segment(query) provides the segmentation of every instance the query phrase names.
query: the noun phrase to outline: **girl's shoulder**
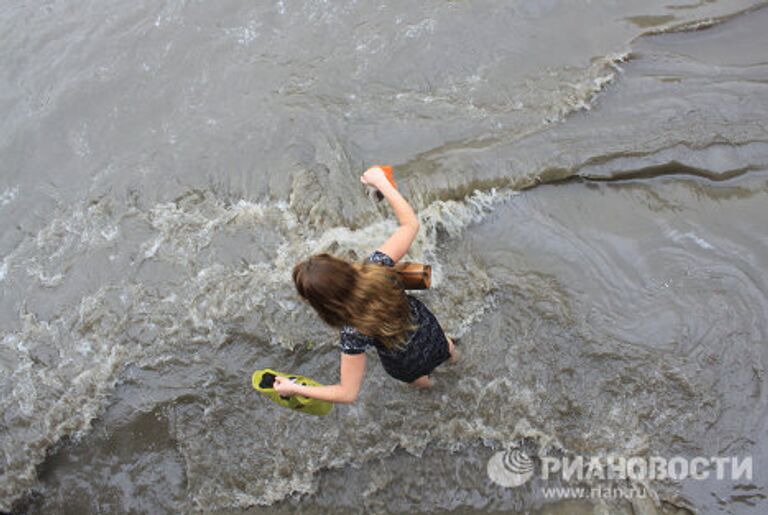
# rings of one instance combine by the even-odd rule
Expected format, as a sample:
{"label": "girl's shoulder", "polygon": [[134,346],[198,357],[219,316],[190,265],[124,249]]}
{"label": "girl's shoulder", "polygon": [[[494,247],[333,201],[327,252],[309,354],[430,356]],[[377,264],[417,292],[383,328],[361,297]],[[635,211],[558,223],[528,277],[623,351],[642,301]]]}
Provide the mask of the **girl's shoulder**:
{"label": "girl's shoulder", "polygon": [[374,344],[374,339],[361,333],[354,326],[344,325],[340,331],[340,345],[342,353],[351,354],[359,354],[365,352],[368,346]]}
{"label": "girl's shoulder", "polygon": [[368,256],[365,261],[367,263],[372,263],[381,264],[392,267],[396,264],[391,257],[384,253],[379,250],[376,250]]}

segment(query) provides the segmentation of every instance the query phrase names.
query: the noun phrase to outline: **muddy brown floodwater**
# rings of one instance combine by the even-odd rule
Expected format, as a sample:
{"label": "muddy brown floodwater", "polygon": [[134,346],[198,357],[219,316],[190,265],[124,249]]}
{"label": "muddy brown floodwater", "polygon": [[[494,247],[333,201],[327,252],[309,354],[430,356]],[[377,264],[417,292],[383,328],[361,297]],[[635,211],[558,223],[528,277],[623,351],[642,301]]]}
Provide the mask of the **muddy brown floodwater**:
{"label": "muddy brown floodwater", "polygon": [[[0,158],[0,340],[0,510],[22,513],[329,513],[389,512],[678,513],[766,513],[768,312],[768,9],[759,1],[608,1],[421,2],[63,1],[8,2],[0,8]],[[433,392],[412,391],[391,379],[371,360],[359,401],[318,420],[288,412],[258,396],[249,385],[251,371],[265,367],[296,371],[326,383],[338,380],[338,338],[295,296],[289,274],[294,262],[321,250],[359,259],[375,248],[396,225],[391,212],[364,196],[357,176],[372,163],[392,163],[399,186],[418,211],[423,228],[408,258],[433,264],[433,288],[417,294],[462,343],[462,363],[439,369]],[[540,476],[517,488],[496,484],[487,473],[489,459],[522,447],[537,465],[552,457],[751,457],[753,477],[646,481],[647,499],[553,499]]]}

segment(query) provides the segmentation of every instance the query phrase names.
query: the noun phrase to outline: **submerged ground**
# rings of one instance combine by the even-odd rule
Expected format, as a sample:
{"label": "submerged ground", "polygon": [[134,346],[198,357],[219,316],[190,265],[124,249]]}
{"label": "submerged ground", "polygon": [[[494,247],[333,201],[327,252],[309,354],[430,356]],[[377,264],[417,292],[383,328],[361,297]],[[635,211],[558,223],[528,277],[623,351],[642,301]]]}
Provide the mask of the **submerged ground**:
{"label": "submerged ground", "polygon": [[[531,2],[402,2],[378,4],[307,2],[63,2],[11,3],[1,8],[0,143],[0,289],[1,510],[41,513],[232,511],[510,511],[591,512],[594,507],[630,513],[631,503],[618,500],[568,501],[545,499],[537,481],[518,488],[501,488],[485,474],[490,456],[520,441],[542,454],[641,456],[753,456],[752,481],[685,480],[649,483],[655,510],[759,514],[768,510],[765,369],[768,362],[768,58],[768,10],[759,2]],[[336,338],[294,295],[289,272],[295,261],[320,250],[358,258],[374,249],[395,226],[392,214],[363,195],[357,178],[366,165],[393,163],[399,187],[419,211],[423,229],[410,257],[434,265],[434,288],[417,294],[462,341],[462,364],[439,371],[434,392],[415,392],[391,380],[372,359],[360,400],[321,419],[308,419],[271,405],[248,386],[252,370],[270,366],[333,383],[339,374]]]}

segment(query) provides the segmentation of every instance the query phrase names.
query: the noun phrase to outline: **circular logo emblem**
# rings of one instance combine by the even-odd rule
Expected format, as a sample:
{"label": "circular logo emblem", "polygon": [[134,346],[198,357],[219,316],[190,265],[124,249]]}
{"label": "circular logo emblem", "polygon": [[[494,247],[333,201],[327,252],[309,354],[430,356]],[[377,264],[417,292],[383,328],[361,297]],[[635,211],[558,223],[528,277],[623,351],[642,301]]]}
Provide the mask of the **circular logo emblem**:
{"label": "circular logo emblem", "polygon": [[487,472],[490,479],[494,482],[505,487],[516,487],[521,485],[528,481],[533,475],[534,469],[534,461],[521,449],[516,447],[507,450],[498,452],[493,455],[488,462],[487,467]]}

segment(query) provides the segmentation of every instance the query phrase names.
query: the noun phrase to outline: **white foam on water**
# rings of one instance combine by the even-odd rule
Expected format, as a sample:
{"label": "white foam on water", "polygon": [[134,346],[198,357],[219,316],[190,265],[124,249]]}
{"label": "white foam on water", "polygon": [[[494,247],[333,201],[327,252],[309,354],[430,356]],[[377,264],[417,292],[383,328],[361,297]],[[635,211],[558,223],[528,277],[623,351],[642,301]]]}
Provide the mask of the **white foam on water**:
{"label": "white foam on water", "polygon": [[2,262],[0,265],[0,282],[4,281],[6,277],[8,269],[8,256],[4,256]]}
{"label": "white foam on water", "polygon": [[[94,333],[86,340],[74,341],[72,345],[66,345],[67,335],[71,334],[70,322],[76,327],[96,322],[92,316],[99,303],[93,296],[84,299],[66,319],[59,318],[51,321],[38,320],[36,316],[25,311],[21,315],[22,329],[16,333],[6,333],[3,337],[3,345],[12,344],[16,351],[14,358],[16,365],[5,378],[6,385],[11,385],[9,394],[0,399],[0,406],[5,414],[8,428],[2,442],[6,463],[0,482],[0,496],[3,500],[3,509],[7,509],[11,500],[23,490],[32,486],[36,480],[35,465],[45,457],[46,449],[57,442],[64,435],[77,435],[89,428],[90,422],[98,413],[114,385],[118,373],[134,353],[124,345],[116,344],[102,334]],[[46,356],[51,350],[56,354],[51,362]]]}
{"label": "white foam on water", "polygon": [[[225,317],[263,308],[271,303],[288,313],[298,306],[290,285],[290,269],[300,259],[323,250],[370,252],[397,228],[394,219],[383,219],[356,230],[341,227],[319,230],[301,225],[286,203],[267,204],[241,200],[228,206],[212,197],[186,210],[175,203],[157,204],[145,214],[156,233],[141,246],[143,255],[150,259],[192,260],[199,249],[209,244],[214,234],[227,224],[267,225],[285,237],[273,262],[252,263],[244,273],[218,264],[202,268],[182,292],[171,292],[151,301],[140,285],[113,284],[85,297],[68,313],[59,313],[54,321],[38,320],[32,313],[22,313],[22,330],[3,334],[3,342],[14,342],[15,359],[20,363],[6,379],[13,385],[12,394],[1,401],[4,413],[24,419],[38,428],[36,439],[16,433],[12,417],[3,448],[10,462],[0,483],[0,492],[8,500],[35,483],[35,465],[44,458],[46,448],[65,435],[78,435],[88,430],[112,390],[121,370],[126,364],[158,361],[180,344],[179,339],[217,346],[226,339],[218,321]],[[33,245],[21,245],[15,254],[44,287],[56,286],[67,276],[63,273],[49,274],[42,265],[51,256],[66,258],[118,238],[117,223],[105,211],[76,208],[69,216],[58,217],[36,234]],[[454,237],[492,211],[494,206],[515,195],[515,191],[476,191],[464,201],[435,201],[418,213],[423,227],[410,258],[427,260],[439,271],[443,265],[438,259],[439,232]],[[202,303],[192,304],[185,299],[180,307],[188,326],[181,334],[178,325],[157,336],[150,351],[124,334],[130,323],[125,314],[163,312],[153,304],[178,304],[181,294],[186,299],[206,298]],[[291,329],[284,321],[268,325],[271,342],[291,346],[308,330],[305,326]],[[486,292],[478,292],[478,313],[463,318],[469,324],[490,304]],[[263,502],[273,502],[293,491],[301,491],[304,480],[292,484]],[[35,356],[46,348],[57,349],[58,356],[53,363]],[[110,290],[121,300],[119,306],[109,307]],[[83,338],[71,339],[72,327],[83,333]],[[9,257],[5,256],[2,271],[4,275]],[[311,482],[312,472],[305,480]]]}
{"label": "white foam on water", "polygon": [[14,201],[18,195],[19,187],[18,185],[11,188],[7,188],[0,193],[0,207],[4,206]]}
{"label": "white foam on water", "polygon": [[[40,229],[33,237],[22,240],[4,259],[4,263],[18,263],[19,269],[25,271],[28,276],[35,278],[40,285],[46,287],[57,287],[66,276],[69,265],[66,258],[72,258],[85,251],[112,245],[117,242],[120,234],[117,220],[112,213],[113,205],[110,200],[89,205],[83,204],[67,212],[63,206],[58,206],[56,214],[47,225]],[[4,278],[0,273],[0,281]]]}
{"label": "white foam on water", "polygon": [[148,243],[146,241],[142,246],[142,255],[147,259],[155,256],[163,241],[163,236],[157,236],[153,241]]}
{"label": "white foam on water", "polygon": [[689,20],[679,23],[673,23],[651,28],[643,32],[639,37],[666,34],[698,31],[716,26],[735,18],[758,10],[768,5],[768,2],[756,2],[751,5],[744,3],[746,7],[737,11],[724,14]]}
{"label": "white foam on water", "polygon": [[415,24],[408,25],[405,30],[405,37],[410,38],[418,38],[424,36],[422,35],[433,33],[437,24],[436,20],[429,18],[427,18]]}
{"label": "white foam on water", "polygon": [[688,240],[693,242],[700,247],[707,250],[714,250],[715,248],[712,244],[695,234],[694,232],[690,231],[683,233],[673,229],[670,229],[667,234],[671,239],[677,242]]}
{"label": "white foam on water", "polygon": [[250,21],[247,26],[222,29],[227,36],[231,36],[236,40],[239,45],[246,46],[250,46],[253,42],[257,40],[260,34],[259,30],[263,24],[254,21]]}
{"label": "white foam on water", "polygon": [[[622,72],[621,64],[628,62],[631,52],[628,48],[592,60],[586,68],[569,68],[547,71],[519,85],[519,89],[504,93],[495,101],[486,100],[479,102],[470,93],[476,91],[480,85],[487,85],[488,80],[485,76],[485,71],[476,72],[463,79],[453,79],[445,86],[432,88],[427,92],[415,90],[393,92],[388,98],[392,103],[406,109],[415,104],[440,104],[435,108],[443,108],[450,112],[461,110],[463,115],[479,119],[495,119],[506,113],[518,113],[527,108],[537,118],[529,120],[530,126],[519,127],[514,122],[511,127],[520,135],[534,133],[549,124],[563,122],[570,114],[583,110],[590,110],[598,97],[609,85],[613,84]],[[505,128],[507,117],[504,122],[496,121],[496,128]]]}
{"label": "white foam on water", "polygon": [[563,122],[570,114],[583,110],[590,110],[601,92],[614,82],[622,70],[620,64],[626,62],[630,55],[630,50],[619,51],[593,60],[589,67],[582,71],[583,75],[575,82],[566,83],[565,87],[561,88],[554,102],[551,103],[552,107],[550,112],[544,119],[544,123]]}

